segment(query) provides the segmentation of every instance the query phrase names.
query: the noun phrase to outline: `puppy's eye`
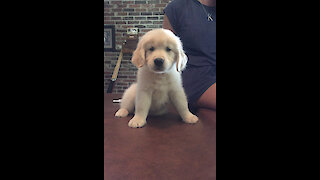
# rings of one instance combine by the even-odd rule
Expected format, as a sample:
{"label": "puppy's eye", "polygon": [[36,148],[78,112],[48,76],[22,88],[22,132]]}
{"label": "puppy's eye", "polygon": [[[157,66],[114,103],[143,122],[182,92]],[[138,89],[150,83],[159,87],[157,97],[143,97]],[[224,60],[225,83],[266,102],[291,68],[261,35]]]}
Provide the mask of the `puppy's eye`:
{"label": "puppy's eye", "polygon": [[151,51],[155,51],[153,50],[156,48],[152,47],[148,49]]}
{"label": "puppy's eye", "polygon": [[171,51],[171,50],[168,46],[166,49],[167,52]]}

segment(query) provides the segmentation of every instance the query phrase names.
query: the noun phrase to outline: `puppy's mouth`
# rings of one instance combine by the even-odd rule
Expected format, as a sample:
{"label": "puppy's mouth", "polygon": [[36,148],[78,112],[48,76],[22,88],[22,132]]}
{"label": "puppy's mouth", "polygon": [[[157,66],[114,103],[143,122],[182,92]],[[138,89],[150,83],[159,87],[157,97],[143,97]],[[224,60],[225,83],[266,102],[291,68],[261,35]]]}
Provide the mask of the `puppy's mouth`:
{"label": "puppy's mouth", "polygon": [[163,67],[159,67],[155,66],[152,70],[156,73],[165,73],[166,72],[164,68]]}

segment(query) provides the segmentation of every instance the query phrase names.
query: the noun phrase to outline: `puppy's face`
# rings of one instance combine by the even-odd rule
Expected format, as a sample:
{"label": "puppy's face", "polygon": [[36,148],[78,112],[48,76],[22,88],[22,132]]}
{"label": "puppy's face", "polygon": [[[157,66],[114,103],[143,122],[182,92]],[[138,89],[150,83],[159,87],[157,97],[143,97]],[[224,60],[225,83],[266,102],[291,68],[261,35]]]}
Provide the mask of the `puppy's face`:
{"label": "puppy's face", "polygon": [[164,73],[170,70],[173,66],[177,65],[176,66],[177,71],[181,71],[184,68],[187,61],[187,58],[183,51],[181,42],[171,31],[162,29],[158,29],[147,32],[142,38],[139,42],[138,46],[133,55],[132,61],[138,68],[147,65],[148,69],[153,72],[158,73]]}
{"label": "puppy's face", "polygon": [[145,48],[144,46],[145,51],[145,55],[146,63],[149,69],[150,70],[156,73],[163,73],[171,69],[174,64],[177,54],[177,47],[175,46],[175,42],[166,36],[165,37],[160,39],[160,38],[151,39],[147,42],[145,44]]}

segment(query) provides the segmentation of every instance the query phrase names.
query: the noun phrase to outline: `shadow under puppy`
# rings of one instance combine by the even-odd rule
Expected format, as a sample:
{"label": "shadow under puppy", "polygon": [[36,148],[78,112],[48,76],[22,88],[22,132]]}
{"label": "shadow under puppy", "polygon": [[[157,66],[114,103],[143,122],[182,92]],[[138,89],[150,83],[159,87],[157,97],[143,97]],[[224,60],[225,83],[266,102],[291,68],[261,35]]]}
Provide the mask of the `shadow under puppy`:
{"label": "shadow under puppy", "polygon": [[138,70],[137,77],[137,83],[132,84],[124,93],[120,106],[120,108],[115,115],[117,117],[125,117],[130,113],[135,113],[134,117],[129,121],[128,125],[131,127],[143,127],[146,123],[146,119],[148,115],[161,115],[167,112],[168,103],[172,103],[185,123],[195,123],[198,121],[198,117],[189,112],[187,98],[182,86],[181,71],[185,68],[187,61],[187,57],[184,53],[180,39],[173,34],[170,30],[162,29],[156,29],[146,33],[140,40],[132,57],[132,63],[137,66]]}

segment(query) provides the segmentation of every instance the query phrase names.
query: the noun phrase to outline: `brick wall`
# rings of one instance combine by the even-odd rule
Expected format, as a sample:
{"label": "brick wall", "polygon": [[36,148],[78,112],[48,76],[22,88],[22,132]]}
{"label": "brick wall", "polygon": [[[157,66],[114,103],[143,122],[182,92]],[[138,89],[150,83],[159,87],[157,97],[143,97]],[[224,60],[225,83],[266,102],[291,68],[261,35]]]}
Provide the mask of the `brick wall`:
{"label": "brick wall", "polygon": [[[115,37],[117,52],[104,52],[104,91],[106,92],[111,77],[119,55],[120,46],[124,41],[126,36],[126,32],[127,28],[134,27],[139,28],[139,36],[141,36],[147,32],[153,29],[162,27],[163,15],[163,10],[170,1],[171,0],[148,0],[144,1],[140,0],[104,0],[104,25],[114,25],[115,27],[116,39]],[[126,88],[136,80],[136,73],[137,69],[131,62],[131,55],[124,54],[117,80],[113,89],[113,93],[123,93]]]}

